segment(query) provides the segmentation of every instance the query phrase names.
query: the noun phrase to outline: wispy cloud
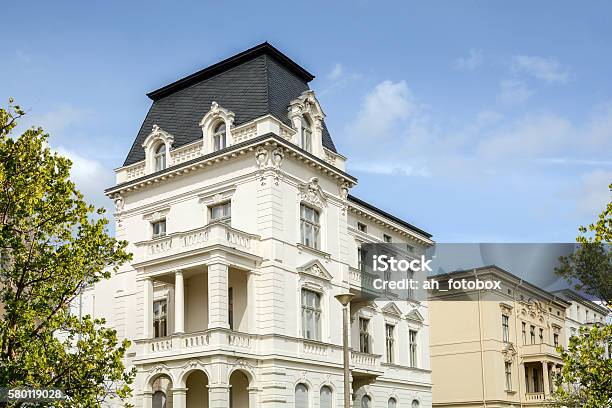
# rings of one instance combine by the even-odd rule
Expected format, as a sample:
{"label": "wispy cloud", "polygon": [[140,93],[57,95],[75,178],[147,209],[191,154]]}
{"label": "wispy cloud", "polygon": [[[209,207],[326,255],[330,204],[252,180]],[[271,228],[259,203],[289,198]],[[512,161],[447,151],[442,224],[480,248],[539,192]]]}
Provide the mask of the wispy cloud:
{"label": "wispy cloud", "polygon": [[570,76],[569,71],[559,63],[556,59],[547,57],[536,56],[518,55],[513,58],[512,63],[512,69],[514,72],[526,74],[549,83],[564,83],[568,81]]}
{"label": "wispy cloud", "polygon": [[500,90],[497,96],[497,100],[502,103],[509,104],[518,104],[522,103],[526,101],[532,96],[533,92],[527,85],[525,82],[518,79],[505,79],[500,82]]}
{"label": "wispy cloud", "polygon": [[467,56],[457,58],[453,63],[453,67],[458,70],[466,71],[470,71],[474,70],[482,65],[484,61],[484,56],[482,51],[478,49],[471,49]]}
{"label": "wispy cloud", "polygon": [[573,190],[576,198],[576,209],[578,213],[589,215],[599,213],[612,198],[609,188],[610,183],[612,183],[612,171],[606,170],[595,170],[585,174],[581,178],[579,185]]}
{"label": "wispy cloud", "polygon": [[340,78],[342,75],[344,71],[343,65],[340,63],[335,63],[334,66],[331,71],[327,76],[330,80],[334,81]]}

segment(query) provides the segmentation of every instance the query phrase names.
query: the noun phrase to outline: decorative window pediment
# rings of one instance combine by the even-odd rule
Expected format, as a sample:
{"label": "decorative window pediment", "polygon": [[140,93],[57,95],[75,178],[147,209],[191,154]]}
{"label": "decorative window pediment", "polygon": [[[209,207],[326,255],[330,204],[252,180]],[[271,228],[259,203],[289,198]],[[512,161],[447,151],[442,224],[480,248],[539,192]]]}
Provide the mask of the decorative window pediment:
{"label": "decorative window pediment", "polygon": [[322,140],[323,119],[325,115],[321,107],[312,90],[307,90],[298,97],[290,102],[288,116],[291,121],[293,128],[297,130],[294,142],[310,153],[317,154],[323,157]]}
{"label": "decorative window pediment", "polygon": [[231,145],[231,128],[233,124],[235,116],[233,112],[221,107],[217,102],[213,101],[210,109],[203,117],[199,124],[202,130],[204,142],[203,145],[204,153],[209,153],[214,151],[215,141],[213,138],[215,134],[215,130],[222,128],[221,124],[224,124],[225,136],[225,141],[222,146],[225,147]]}
{"label": "decorative window pediment", "polygon": [[423,323],[424,321],[424,319],[417,309],[414,309],[410,311],[406,316],[407,319],[418,323]]}
{"label": "decorative window pediment", "polygon": [[333,277],[321,263],[316,260],[314,260],[307,263],[302,266],[297,268],[298,273],[302,275],[308,275],[308,276],[327,281],[332,281]]}
{"label": "decorative window pediment", "polygon": [[299,192],[299,197],[302,202],[309,204],[320,209],[326,206],[326,197],[322,189],[319,184],[319,181],[317,177],[312,177],[308,183],[303,183],[298,186]]}
{"label": "decorative window pediment", "polygon": [[402,316],[402,312],[394,302],[390,302],[382,308],[382,312],[385,314],[401,317]]}
{"label": "decorative window pediment", "polygon": [[[145,172],[149,174],[155,171],[162,170],[165,168],[170,167],[170,150],[174,141],[174,136],[160,128],[157,124],[154,124],[151,132],[144,141],[142,145],[145,151]],[[156,156],[160,156],[160,150],[163,155],[163,168],[156,168],[155,162]]]}
{"label": "decorative window pediment", "polygon": [[160,208],[148,213],[143,214],[143,219],[151,222],[155,222],[164,219],[168,213],[170,209],[170,207],[163,207],[165,208]]}

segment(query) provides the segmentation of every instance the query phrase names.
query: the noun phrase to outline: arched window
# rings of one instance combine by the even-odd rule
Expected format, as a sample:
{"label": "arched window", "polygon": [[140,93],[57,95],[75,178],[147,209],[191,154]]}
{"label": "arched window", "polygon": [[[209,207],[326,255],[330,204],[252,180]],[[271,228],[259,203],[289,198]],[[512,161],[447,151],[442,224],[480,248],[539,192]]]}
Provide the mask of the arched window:
{"label": "arched window", "polygon": [[420,406],[420,402],[416,399],[412,401],[412,408],[419,408]]}
{"label": "arched window", "polygon": [[224,121],[220,121],[214,128],[213,137],[213,150],[216,151],[226,148],[226,125]]}
{"label": "arched window", "polygon": [[320,392],[320,408],[332,408],[332,404],[333,398],[332,393],[333,395],[332,389],[328,386],[322,386]]}
{"label": "arched window", "polygon": [[164,392],[160,391],[156,391],[153,395],[152,400],[152,408],[166,408],[166,396]]}
{"label": "arched window", "polygon": [[306,385],[301,383],[296,385],[295,390],[295,408],[309,408],[308,395],[308,389]]}
{"label": "arched window", "polygon": [[160,171],[165,169],[166,167],[166,147],[164,143],[161,143],[155,150],[154,158],[155,170],[156,171]]}
{"label": "arched window", "polygon": [[372,401],[370,396],[366,395],[364,395],[361,400],[361,408],[371,408],[372,406]]}
{"label": "arched window", "polygon": [[395,398],[390,398],[388,401],[388,408],[396,408],[397,406],[397,402]]}
{"label": "arched window", "polygon": [[312,152],[312,134],[310,121],[304,116],[302,116],[301,125],[301,145],[303,149],[309,152]]}

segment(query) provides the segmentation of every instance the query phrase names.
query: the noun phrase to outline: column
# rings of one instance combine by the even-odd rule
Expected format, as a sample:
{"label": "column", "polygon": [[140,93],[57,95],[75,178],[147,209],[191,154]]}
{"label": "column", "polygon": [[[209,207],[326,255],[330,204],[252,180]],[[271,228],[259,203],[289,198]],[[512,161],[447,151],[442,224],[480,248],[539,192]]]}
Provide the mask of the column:
{"label": "column", "polygon": [[175,333],[184,333],[184,283],[183,272],[179,270],[175,272],[175,290],[174,307]]}
{"label": "column", "polygon": [[143,321],[143,334],[145,339],[153,338],[153,281],[150,277],[144,278],[144,282]]}
{"label": "column", "polygon": [[228,265],[220,262],[216,262],[208,265],[208,313],[209,317],[208,324],[208,328],[229,328],[228,315]]}
{"label": "column", "polygon": [[[216,384],[214,385],[209,385],[209,408],[229,408],[229,386],[221,384]],[[172,408],[178,408],[177,406]]]}
{"label": "column", "polygon": [[186,405],[187,388],[172,388],[172,404],[173,408],[186,408],[187,403]]}
{"label": "column", "polygon": [[144,391],[143,395],[142,396],[142,408],[152,408],[152,398],[153,392],[151,391]]}
{"label": "column", "polygon": [[255,289],[255,276],[254,272],[250,271],[247,276],[247,328],[246,332],[251,333],[255,333],[256,329],[256,312]]}
{"label": "column", "polygon": [[254,408],[258,406],[257,403],[257,396],[258,388],[254,387],[248,387],[247,389],[249,397],[249,408]]}
{"label": "column", "polygon": [[542,364],[542,380],[544,388],[544,395],[547,396],[550,394],[550,384],[549,380],[548,363],[547,361],[543,361]]}

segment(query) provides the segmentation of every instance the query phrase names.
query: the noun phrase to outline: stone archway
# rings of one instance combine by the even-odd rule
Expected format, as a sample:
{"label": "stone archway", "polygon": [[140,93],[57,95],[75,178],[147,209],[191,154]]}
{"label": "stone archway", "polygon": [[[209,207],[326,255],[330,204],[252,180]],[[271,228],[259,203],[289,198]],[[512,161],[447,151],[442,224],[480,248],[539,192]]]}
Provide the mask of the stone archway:
{"label": "stone archway", "polygon": [[173,388],[173,381],[169,374],[161,373],[153,376],[149,379],[147,383],[143,405],[146,408],[172,408]]}
{"label": "stone archway", "polygon": [[241,370],[236,370],[231,373],[229,380],[230,388],[230,408],[249,408],[249,391],[250,383],[248,374]]}
{"label": "stone archway", "polygon": [[186,396],[186,408],[209,408],[209,401],[208,388],[209,382],[207,374],[200,370],[195,370],[186,375],[185,384],[187,389]]}

